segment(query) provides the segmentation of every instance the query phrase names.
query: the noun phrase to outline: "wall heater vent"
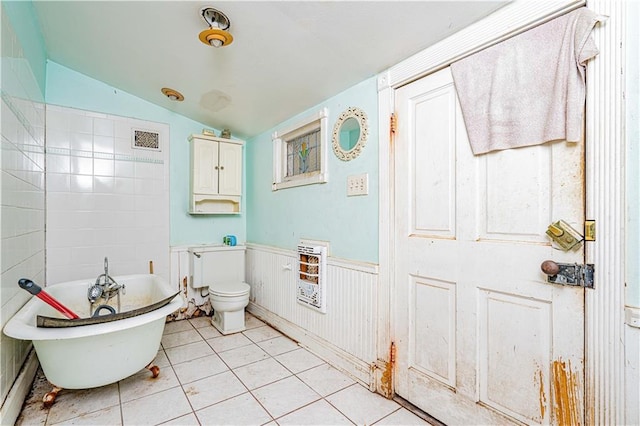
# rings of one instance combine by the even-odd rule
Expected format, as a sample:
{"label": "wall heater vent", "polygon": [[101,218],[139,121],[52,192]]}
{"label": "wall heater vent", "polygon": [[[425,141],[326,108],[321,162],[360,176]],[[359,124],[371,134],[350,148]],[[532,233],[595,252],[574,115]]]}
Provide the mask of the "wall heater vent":
{"label": "wall heater vent", "polygon": [[325,281],[326,273],[326,247],[300,244],[297,249],[298,253],[298,269],[297,292],[297,299],[298,303],[322,313],[326,313],[326,285]]}

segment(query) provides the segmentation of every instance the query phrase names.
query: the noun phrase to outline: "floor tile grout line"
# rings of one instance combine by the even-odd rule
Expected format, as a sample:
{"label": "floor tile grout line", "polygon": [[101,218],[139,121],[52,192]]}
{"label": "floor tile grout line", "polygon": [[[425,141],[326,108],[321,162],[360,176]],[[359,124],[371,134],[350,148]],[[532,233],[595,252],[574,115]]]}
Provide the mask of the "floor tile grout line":
{"label": "floor tile grout line", "polygon": [[121,402],[122,406],[130,403],[134,401],[137,401],[144,398],[159,394],[159,393],[174,389],[180,386],[180,385],[179,381],[178,384],[167,388],[156,391],[146,394],[145,395],[133,398],[126,401]]}
{"label": "floor tile grout line", "polygon": [[[118,396],[118,400],[119,404],[118,404],[120,412],[120,425],[124,426],[124,415],[122,403],[121,384],[121,380],[117,382]],[[156,356],[157,358],[157,353]]]}
{"label": "floor tile grout line", "polygon": [[276,421],[274,416],[269,411],[252,392],[253,391],[249,391],[249,393],[253,399],[257,402],[268,415],[268,416],[272,419],[268,422],[262,424],[265,424]]}
{"label": "floor tile grout line", "polygon": [[[181,387],[181,383],[175,370],[173,367],[173,365],[168,358],[165,352],[165,357],[167,357],[167,361],[169,362],[169,366],[164,366],[160,368],[160,373],[161,375],[164,368],[170,367],[174,374],[179,385],[169,387],[165,389],[160,390],[141,396],[130,399],[126,401],[122,401],[122,393],[120,387],[121,382],[132,377],[136,375],[143,375],[140,373],[148,373],[145,367],[132,375],[118,381],[118,395],[120,403],[122,417],[125,417],[122,409],[122,405],[150,396],[175,388],[179,386]],[[163,352],[165,350],[162,348]],[[157,379],[157,377],[152,379]],[[183,391],[184,394],[184,388]]]}
{"label": "floor tile grout line", "polygon": [[[222,357],[220,357],[221,361],[226,365],[229,370],[236,378],[245,388],[247,392],[262,408],[269,416],[272,419],[268,422],[265,422],[265,424],[276,420],[274,418],[271,414],[253,394],[246,384],[244,383],[234,370],[234,368],[232,368],[226,363]],[[222,402],[221,400],[215,404],[210,405],[212,406]],[[225,399],[228,400],[240,395],[235,395],[237,396]],[[239,366],[235,368],[240,368]],[[215,348],[214,351],[215,353]]]}
{"label": "floor tile grout line", "polygon": [[324,399],[323,397],[315,392],[318,396],[318,398],[290,411],[281,415],[277,417],[273,417],[274,421],[276,421],[276,423],[278,419],[281,419],[286,416],[296,412],[305,408]]}
{"label": "floor tile grout line", "polygon": [[[177,373],[174,367],[176,365],[182,364],[183,363],[172,364],[167,355],[167,359],[172,370],[178,382],[178,385],[174,386],[154,392],[148,394],[141,397],[131,399],[127,401],[122,401],[122,394],[120,388],[120,381],[117,382],[118,392],[118,402],[117,406],[119,407],[120,411],[120,415],[122,424],[124,425],[124,419],[123,404],[131,402],[146,397],[158,394],[158,393],[179,387],[180,387],[182,391],[186,396],[186,392],[184,388],[185,383],[181,382]],[[246,392],[242,393],[251,393],[252,390],[256,390],[263,387],[276,382],[285,378],[283,378],[265,384],[253,389],[249,389],[245,383],[240,379],[235,372],[235,368],[231,368],[225,361],[220,358],[225,365],[228,369],[227,371],[231,371],[234,375],[246,389]],[[251,363],[236,367],[239,368],[247,366],[271,358],[280,364],[281,364],[275,357],[267,353],[268,358],[259,361],[255,361]],[[196,412],[197,412],[191,403],[191,401],[187,398],[190,407],[193,414],[197,417]],[[285,377],[286,378],[294,376],[297,377],[297,375],[293,372],[283,365],[283,366],[290,374],[289,376]],[[219,403],[228,400],[234,397],[230,397],[207,406],[208,407],[215,405]],[[253,345],[260,347],[256,343],[252,343],[247,345],[241,346],[242,347]],[[99,411],[101,410],[96,410],[91,412],[81,414],[88,414]],[[308,386],[301,378],[297,378],[304,383]],[[164,348],[160,348],[165,352],[166,357],[166,351]],[[211,376],[224,373],[225,372],[221,372]],[[321,400],[322,396],[318,394]],[[216,355],[215,349],[212,348]],[[269,415],[273,418],[273,417],[269,412]],[[252,396],[256,399],[253,393]],[[188,344],[179,345],[184,346]],[[205,406],[200,409],[206,408]],[[144,370],[140,370],[141,373]],[[188,360],[184,363],[189,362]],[[211,377],[210,375],[206,377]],[[165,421],[170,421],[170,419]],[[135,373],[138,374],[140,373]],[[71,419],[66,419],[69,420]]]}
{"label": "floor tile grout line", "polygon": [[397,412],[401,410],[403,407],[399,405],[397,408],[388,414],[373,422],[372,425],[373,426],[377,424],[381,421],[392,415]]}
{"label": "floor tile grout line", "polygon": [[[318,398],[291,411],[283,414],[277,417],[275,417],[267,411],[271,416],[273,420],[277,423],[277,420],[313,404],[321,400],[323,400],[335,409],[353,424],[357,424],[354,421],[327,400],[326,397],[357,384],[357,381],[339,390],[325,396],[321,395],[306,382],[302,378],[298,377],[298,373],[294,373],[281,363],[273,356],[270,357],[279,363],[288,371],[292,373],[292,375],[274,381],[260,386],[250,390],[249,391],[259,404],[260,402],[252,392],[272,384],[290,377],[295,377],[317,395],[318,395]],[[330,365],[323,360],[323,363],[305,370],[300,371],[300,373],[322,365]],[[267,409],[261,404],[265,410]]]}
{"label": "floor tile grout line", "polygon": [[[103,410],[114,407],[119,407],[119,404],[113,404],[115,405],[110,405],[106,407],[102,407],[94,410],[81,413],[74,417],[61,419],[52,424],[60,424],[63,422],[67,422],[76,418],[83,416],[87,414],[91,414],[96,413]],[[47,411],[46,416],[45,425],[50,425],[48,418],[50,414],[50,407]],[[86,389],[67,389],[67,391],[81,391]],[[86,388],[91,389],[93,388]],[[104,385],[107,386],[109,385]]]}
{"label": "floor tile grout line", "polygon": [[249,390],[250,391],[254,391],[260,389],[278,382],[279,381],[295,376],[293,373],[289,372],[290,374],[286,376],[267,383],[261,385]]}
{"label": "floor tile grout line", "polygon": [[[240,378],[236,373],[233,368],[231,368],[223,358],[219,356],[220,353],[215,350],[209,343],[206,339],[205,341],[218,356],[222,362],[234,376],[242,385],[246,389],[246,393],[252,396],[256,401],[272,419],[264,424],[274,421],[273,417],[263,405],[257,399],[251,392],[251,391],[247,386]],[[220,403],[231,399],[240,396],[238,395],[233,396],[217,402],[206,407],[201,408],[199,411],[206,408],[211,407]],[[247,346],[251,344],[258,346],[253,342],[247,345],[241,346],[239,348]],[[194,411],[194,415],[199,419],[195,410]],[[224,352],[226,351],[221,351]],[[235,367],[238,368],[240,367]]]}
{"label": "floor tile grout line", "polygon": [[[188,397],[186,396],[186,392],[183,386],[173,365],[169,359],[164,348],[161,350],[165,351],[165,355],[169,364],[168,367],[170,367],[174,374],[179,385],[174,386],[155,392],[149,394],[142,397],[132,399],[123,403],[128,403],[149,396],[153,395],[179,387],[187,400],[192,413],[196,418],[196,419],[200,425],[200,421],[192,404]],[[186,413],[170,419],[163,420],[160,424],[168,422],[189,414],[190,413]],[[124,411],[121,403],[120,407],[121,411],[122,425],[126,426],[124,422]],[[121,401],[121,395],[119,392],[119,397]],[[119,387],[120,382],[119,380],[118,385]],[[162,368],[166,368],[166,366]]]}
{"label": "floor tile grout line", "polygon": [[[274,356],[270,354],[258,345],[259,342],[253,341],[250,337],[245,335],[252,343],[234,348],[229,350],[237,349],[248,346],[253,345],[262,350],[268,357],[264,359],[256,361],[240,366],[232,368],[226,363],[222,357],[220,357],[221,361],[226,365],[229,370],[247,390],[247,391],[253,398],[265,411],[272,419],[264,424],[274,421],[277,423],[276,419],[258,399],[253,393],[254,391],[272,384],[289,377],[295,377],[299,380],[312,391],[318,395],[318,399],[310,403],[305,405],[305,406],[323,399],[322,395],[319,394],[314,390],[305,382],[301,379],[292,371],[285,366],[278,360]],[[290,375],[259,386],[253,389],[249,389],[247,385],[241,379],[236,372],[235,369],[245,367],[249,365],[255,364],[259,362],[264,361],[270,358],[275,361],[288,371]],[[200,410],[209,407],[216,405],[220,403],[238,396],[238,395],[217,402],[206,407],[201,408]],[[211,347],[214,352],[219,355],[219,353],[226,352],[226,351],[217,352],[213,347]],[[299,407],[287,414],[292,413],[304,407]],[[260,342],[266,341],[272,339],[266,339]],[[193,413],[197,416],[195,409]],[[274,339],[282,336],[277,336],[273,338]],[[292,352],[293,350],[289,351],[284,353]],[[205,341],[211,346],[207,340]],[[279,416],[279,418],[284,416],[285,414],[283,416]],[[297,350],[298,348],[294,349]]]}
{"label": "floor tile grout line", "polygon": [[235,347],[228,349],[227,349],[220,351],[216,351],[216,350],[211,344],[209,341],[210,340],[217,339],[215,338],[211,338],[209,339],[205,339],[205,341],[211,348],[214,352],[218,354],[226,352],[244,347],[254,344],[253,342],[252,342]]}
{"label": "floor tile grout line", "polygon": [[225,402],[243,395],[252,393],[248,390],[245,392],[222,399],[216,402],[202,407],[198,409],[194,409],[193,412],[197,417],[197,413],[203,410],[207,409]]}
{"label": "floor tile grout line", "polygon": [[[302,348],[301,347],[298,342],[284,335],[280,335],[282,336],[278,336],[271,338],[259,341],[251,341],[270,356],[275,358],[277,356],[283,355],[283,354],[291,352],[300,348]],[[259,344],[263,343],[283,337],[287,339],[288,339],[296,344],[296,348],[274,355],[270,353]],[[247,335],[247,338],[251,339]]]}
{"label": "floor tile grout line", "polygon": [[[225,362],[225,366],[229,369],[228,370],[220,372],[216,374],[206,377],[212,377],[229,372],[233,374],[245,388],[245,392],[221,400],[209,405],[200,408],[196,410],[191,403],[188,397],[186,398],[188,399],[193,412],[197,416],[196,412],[204,409],[208,408],[246,393],[250,393],[250,391],[244,383],[237,376],[229,366]],[[181,385],[186,397],[186,391],[184,391],[184,384],[181,383],[179,377],[178,380]],[[197,381],[203,379],[199,379],[191,382],[185,384],[193,383]],[[220,360],[224,363],[222,359]],[[177,377],[177,372],[176,375]]]}
{"label": "floor tile grout line", "polygon": [[[170,366],[172,370],[185,397],[191,409],[191,413],[195,416],[197,421],[200,425],[200,421],[192,404],[189,398],[188,397],[186,392],[172,363],[169,360],[169,366]],[[189,413],[187,413],[168,420],[163,421],[162,423],[165,423],[169,421],[174,420],[178,418],[188,414]],[[123,426],[127,426],[125,425],[123,424]]]}
{"label": "floor tile grout line", "polygon": [[[165,326],[165,330],[162,335],[163,337],[167,335],[175,334],[186,331],[190,331],[192,329],[195,330],[197,330],[197,328],[193,327],[193,325],[189,323],[189,324],[191,327],[191,329],[189,329],[188,328],[183,330],[169,331],[167,332]],[[172,321],[174,322],[167,323],[165,324],[169,324],[176,323],[176,321]]]}
{"label": "floor tile grout line", "polygon": [[[219,355],[220,354],[231,350],[238,349],[249,346],[254,345],[264,351],[268,356],[268,358],[271,358],[288,371],[291,375],[259,386],[250,390],[245,383],[239,377],[234,370],[238,368],[246,367],[253,364],[267,360],[265,359],[257,360],[243,365],[232,368],[221,358],[221,360],[244,386],[251,392],[274,383],[285,378],[289,377],[294,376],[315,392],[302,378],[298,377],[298,374],[305,372],[317,367],[324,365],[331,365],[327,363],[327,362],[296,342],[297,346],[296,348],[282,353],[277,355],[272,355],[267,352],[262,348],[261,348],[257,342],[252,342],[252,343],[234,348],[219,352],[218,352],[212,347],[215,353]],[[276,358],[278,356],[293,352],[300,349],[303,349],[309,353],[315,356],[322,361],[322,363],[305,369],[298,372],[297,373],[293,371]],[[352,385],[348,385],[341,389],[340,390],[346,389]],[[285,337],[287,336],[281,335],[273,338]],[[263,342],[272,339],[267,339],[261,342]],[[332,394],[338,392],[339,390],[332,393]],[[324,398],[321,394],[320,398]],[[205,341],[209,343],[206,339]]]}
{"label": "floor tile grout line", "polygon": [[[293,413],[297,412],[323,400],[338,413],[352,423],[356,423],[327,399],[338,393],[355,386],[361,386],[366,389],[367,388],[357,381],[352,379],[350,375],[338,369],[335,369],[346,376],[353,383],[345,385],[341,383],[339,389],[332,390],[332,392],[325,395],[321,394],[299,376],[309,371],[323,366],[331,368],[335,368],[325,360],[314,353],[294,340],[283,334],[262,340],[253,340],[249,336],[242,334],[251,342],[244,345],[218,352],[213,347],[209,341],[217,338],[226,337],[223,335],[207,338],[198,330],[207,328],[206,324],[197,329],[194,324],[189,322],[190,329],[180,330],[173,333],[166,333],[169,335],[181,332],[195,330],[199,339],[195,342],[184,343],[170,348],[166,348],[161,344],[155,358],[162,355],[167,364],[163,368],[170,367],[177,381],[177,385],[145,395],[144,397],[150,396],[179,387],[181,392],[187,400],[190,411],[179,416],[163,420],[162,423],[169,422],[183,416],[193,415],[198,424],[202,424],[197,414],[200,411],[224,402],[241,395],[250,394],[251,396],[271,419],[264,424],[273,422],[278,425],[278,420]],[[313,392],[318,398],[279,416],[277,418],[273,416],[254,394],[254,392],[279,381],[294,377],[301,382]],[[245,390],[240,394],[226,398],[209,405],[207,405],[196,410],[188,396],[185,388],[192,382],[227,372],[228,371],[237,379]],[[273,360],[285,370],[289,375],[263,384],[253,389],[249,389],[247,385],[242,381],[237,373],[238,370],[269,359]],[[226,371],[219,372],[210,376],[202,377],[187,383],[183,383],[178,374],[176,367],[182,364],[205,357],[210,355],[216,355],[220,361],[227,369]],[[263,358],[241,365],[232,368],[220,355],[228,351],[250,346],[259,350],[266,355]],[[284,364],[278,357],[297,351],[299,349],[303,349],[320,360],[321,364],[306,367],[302,370],[295,372]],[[176,363],[172,362],[167,353],[167,349],[177,349],[195,343],[204,342],[211,349],[212,354],[199,356]],[[272,354],[265,350],[260,344],[266,342],[283,337],[290,340],[296,344],[296,348],[284,350],[284,352]],[[127,378],[117,381],[118,403],[112,407],[118,407],[121,425],[125,425],[124,412],[123,405],[141,398],[136,398],[123,402],[122,386],[121,382]],[[403,407],[400,405],[390,412],[371,423],[373,424],[378,423],[388,417],[400,411]],[[45,426],[50,425],[49,420],[50,409],[46,411],[44,422]],[[248,329],[246,331],[263,327],[272,327],[265,323]],[[106,409],[103,407],[98,410],[94,410],[86,413],[80,413],[78,417]]]}
{"label": "floor tile grout line", "polygon": [[[339,390],[329,394],[323,396],[316,391],[312,388],[305,382],[302,379],[298,378],[300,380],[313,391],[319,396],[319,398],[295,409],[291,411],[280,416],[273,418],[276,422],[286,416],[302,409],[320,401],[323,400],[338,412],[342,415],[350,422],[355,425],[357,425],[357,423],[351,419],[348,415],[332,404],[327,398],[329,396],[339,392],[343,390],[358,384],[357,382],[347,386]],[[375,421],[378,422],[392,413],[389,414]],[[403,407],[399,407],[394,412],[398,410]]]}
{"label": "floor tile grout line", "polygon": [[295,372],[293,371],[285,365],[279,360],[275,357],[271,357],[286,369],[296,376],[301,373],[309,370],[316,367],[324,364],[328,364],[326,361],[322,360],[323,362],[320,364],[316,366],[311,367],[304,370],[298,371],[300,372]]}
{"label": "floor tile grout line", "polygon": [[[105,409],[119,406],[119,403],[115,403],[115,404],[107,406],[103,406],[94,410],[81,413],[76,416],[69,418],[63,418],[52,424],[60,424],[84,415],[96,413]],[[72,389],[61,389],[61,393],[63,390],[67,396],[63,396],[63,398],[71,398],[69,391],[72,394],[85,391],[90,391],[93,389],[97,389],[106,387],[112,385],[113,383],[105,385],[94,388]],[[47,410],[45,425],[49,424],[49,416],[51,413],[52,406],[45,410]]]}
{"label": "floor tile grout line", "polygon": [[331,402],[327,397],[328,397],[349,388],[360,384],[357,382],[352,383],[352,384],[332,393],[325,396],[323,398],[329,405],[335,409],[351,422],[355,425],[357,425],[357,422],[356,422],[350,418],[347,414],[343,412],[337,407],[333,404]]}
{"label": "floor tile grout line", "polygon": [[[359,383],[355,381],[352,382],[354,383],[351,383],[339,389],[329,393],[323,396],[322,395],[323,399],[327,399],[327,397],[331,396],[340,392]],[[301,379],[301,380],[305,381],[302,379]]]}

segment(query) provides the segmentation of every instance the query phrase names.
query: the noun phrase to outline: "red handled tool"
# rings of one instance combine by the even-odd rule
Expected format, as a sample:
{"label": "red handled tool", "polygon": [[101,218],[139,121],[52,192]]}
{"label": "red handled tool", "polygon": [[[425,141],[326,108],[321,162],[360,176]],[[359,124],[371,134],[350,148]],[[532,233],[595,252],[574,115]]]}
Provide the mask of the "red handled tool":
{"label": "red handled tool", "polygon": [[18,281],[19,286],[33,295],[36,296],[70,319],[79,319],[80,317],[72,311],[63,305],[47,293],[40,287],[32,281],[25,278],[23,278]]}

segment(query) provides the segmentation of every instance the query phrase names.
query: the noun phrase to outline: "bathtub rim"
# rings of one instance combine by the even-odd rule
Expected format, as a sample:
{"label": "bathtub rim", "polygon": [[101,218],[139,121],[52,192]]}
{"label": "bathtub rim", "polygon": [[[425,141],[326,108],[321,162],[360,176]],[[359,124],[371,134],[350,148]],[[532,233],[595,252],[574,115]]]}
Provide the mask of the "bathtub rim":
{"label": "bathtub rim", "polygon": [[[54,328],[42,328],[36,326],[36,316],[44,302],[33,296],[4,326],[3,331],[6,336],[21,340],[58,340],[78,338],[116,332],[123,329],[136,327],[169,315],[182,307],[182,298],[179,293],[171,302],[163,307],[148,313],[133,317],[111,322],[76,327]],[[168,297],[175,293],[166,280],[156,274],[131,274],[112,277],[118,282],[127,284],[133,280],[143,278],[150,279],[161,288],[162,297]],[[46,291],[64,303],[64,299],[57,294],[66,288],[79,286],[86,287],[88,282],[94,279],[82,279],[55,284],[45,287]]]}

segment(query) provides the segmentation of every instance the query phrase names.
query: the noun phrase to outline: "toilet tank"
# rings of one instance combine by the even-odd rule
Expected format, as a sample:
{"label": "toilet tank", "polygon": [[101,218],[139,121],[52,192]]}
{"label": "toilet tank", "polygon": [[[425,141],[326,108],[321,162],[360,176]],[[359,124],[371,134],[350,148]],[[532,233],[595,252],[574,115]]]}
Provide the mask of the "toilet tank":
{"label": "toilet tank", "polygon": [[199,288],[208,287],[212,284],[226,282],[244,282],[245,276],[245,246],[239,245],[235,246],[217,245],[215,246],[195,246],[188,249],[190,261],[189,260],[191,275],[191,284],[193,288]]}

